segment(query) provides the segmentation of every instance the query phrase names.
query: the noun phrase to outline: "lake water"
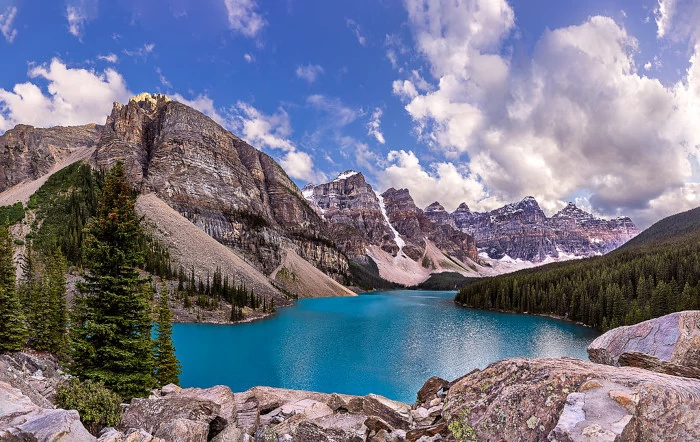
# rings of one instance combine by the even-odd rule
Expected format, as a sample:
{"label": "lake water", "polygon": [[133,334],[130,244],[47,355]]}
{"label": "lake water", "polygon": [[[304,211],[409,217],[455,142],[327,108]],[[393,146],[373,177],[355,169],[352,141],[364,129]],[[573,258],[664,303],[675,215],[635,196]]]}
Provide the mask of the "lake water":
{"label": "lake water", "polygon": [[599,335],[594,330],[563,321],[535,316],[478,311],[459,307],[452,302],[456,292],[414,291],[386,291],[345,298],[306,299],[297,302],[295,306],[281,309],[272,318],[251,323],[234,325],[174,324],[173,337],[182,367],[181,383],[183,387],[207,387],[219,384],[229,385],[233,391],[243,391],[257,385],[361,395],[376,393],[393,399],[411,403],[415,401],[417,391],[430,376],[437,376],[451,380],[497,360],[510,357],[548,357],[569,356],[587,359],[586,346]]}

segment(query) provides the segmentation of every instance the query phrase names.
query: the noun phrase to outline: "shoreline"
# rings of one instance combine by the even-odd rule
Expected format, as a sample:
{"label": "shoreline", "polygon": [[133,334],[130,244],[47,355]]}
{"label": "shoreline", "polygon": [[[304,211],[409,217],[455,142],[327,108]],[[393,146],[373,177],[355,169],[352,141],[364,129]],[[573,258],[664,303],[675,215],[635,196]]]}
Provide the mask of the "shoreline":
{"label": "shoreline", "polygon": [[464,304],[460,303],[455,300],[454,304],[462,308],[464,308],[479,311],[485,311],[498,313],[511,314],[521,315],[536,316],[559,320],[563,321],[593,330],[601,333],[605,333],[589,325],[579,321],[575,321],[563,316],[553,314],[543,313],[517,312],[513,311],[509,311],[498,309],[482,309],[478,308],[470,307]]}

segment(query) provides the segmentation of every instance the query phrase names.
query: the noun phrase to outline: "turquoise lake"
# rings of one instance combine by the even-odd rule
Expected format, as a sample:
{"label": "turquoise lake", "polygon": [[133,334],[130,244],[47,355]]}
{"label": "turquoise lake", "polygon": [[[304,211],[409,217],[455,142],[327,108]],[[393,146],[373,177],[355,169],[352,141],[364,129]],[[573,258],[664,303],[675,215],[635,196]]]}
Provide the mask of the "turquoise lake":
{"label": "turquoise lake", "polygon": [[497,360],[510,357],[548,357],[571,356],[587,360],[586,346],[599,335],[595,330],[564,321],[536,316],[486,312],[458,307],[452,302],[456,292],[414,291],[386,291],[345,298],[306,299],[298,301],[294,306],[280,309],[272,318],[250,323],[234,325],[174,324],[173,337],[182,367],[181,383],[183,387],[207,387],[220,384],[228,385],[233,391],[243,391],[257,385],[361,395],[373,393],[410,403],[415,401],[417,391],[430,376],[437,376],[451,380]]}

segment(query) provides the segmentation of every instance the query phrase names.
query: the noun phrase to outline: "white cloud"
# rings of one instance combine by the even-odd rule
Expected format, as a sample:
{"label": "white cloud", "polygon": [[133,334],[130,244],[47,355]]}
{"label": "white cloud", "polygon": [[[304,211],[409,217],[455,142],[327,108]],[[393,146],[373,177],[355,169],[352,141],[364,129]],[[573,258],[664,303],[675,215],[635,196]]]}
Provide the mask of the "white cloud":
{"label": "white cloud", "polygon": [[363,115],[362,110],[357,110],[344,105],[338,98],[330,98],[319,94],[315,94],[307,97],[307,104],[328,114],[330,124],[339,127],[345,126],[355,121],[359,116]]}
{"label": "white cloud", "polygon": [[4,131],[19,123],[43,127],[58,125],[78,125],[90,123],[104,123],[114,101],[125,102],[131,95],[122,76],[114,69],[107,69],[102,72],[68,67],[60,59],[54,59],[47,65],[35,66],[29,70],[28,75],[31,79],[47,83],[46,88],[47,94],[34,82],[17,83],[11,91],[0,89],[0,130]]}
{"label": "white cloud", "polygon": [[258,5],[256,0],[224,0],[225,6],[227,10],[229,25],[230,29],[245,36],[250,38],[255,37],[260,33],[267,23],[257,10]]}
{"label": "white cloud", "polygon": [[97,59],[102,60],[111,63],[117,63],[118,61],[118,57],[115,53],[110,53],[106,55],[99,55]]}
{"label": "white cloud", "polygon": [[255,61],[255,57],[252,55],[248,53],[247,53],[243,55],[244,60],[248,63],[251,63]]}
{"label": "white cloud", "polygon": [[296,68],[296,76],[299,78],[311,83],[315,82],[318,78],[318,77],[324,73],[323,66],[318,65],[307,64],[309,65],[301,65]]}
{"label": "white cloud", "polygon": [[173,88],[172,87],[172,85],[169,81],[164,75],[159,67],[155,69],[157,74],[158,74],[161,85],[169,89]]}
{"label": "white cloud", "polygon": [[676,8],[676,0],[658,0],[659,5],[654,11],[655,18],[657,26],[657,36],[662,39],[668,33]]}
{"label": "white cloud", "polygon": [[652,66],[652,63],[649,61],[645,63],[643,67],[647,71],[651,70]]}
{"label": "white cloud", "polygon": [[383,134],[381,131],[381,118],[383,114],[383,110],[380,108],[376,108],[372,114],[370,121],[367,126],[368,131],[368,135],[373,136],[380,144],[385,144],[385,139]]}
{"label": "white cloud", "polygon": [[13,23],[17,13],[17,7],[13,6],[8,6],[0,15],[0,31],[3,35],[8,43],[12,43],[17,34],[17,30],[13,27]]}
{"label": "white cloud", "polygon": [[85,11],[82,7],[78,6],[68,5],[66,9],[66,17],[68,21],[68,29],[70,33],[74,36],[80,39],[82,38],[83,31],[87,18]]}
{"label": "white cloud", "polygon": [[155,43],[147,43],[133,50],[128,50],[124,49],[123,52],[126,55],[135,58],[139,58],[145,61],[148,57],[153,51],[155,47]]}
{"label": "white cloud", "polygon": [[[547,31],[536,44],[531,62],[512,67],[502,40],[514,29],[514,15],[508,4],[501,0],[472,0],[461,2],[408,0],[406,4],[416,45],[430,67],[432,89],[421,89],[414,73],[392,83],[393,92],[405,102],[419,138],[431,146],[434,154],[443,155],[448,161],[433,160],[425,169],[410,152],[394,153],[385,184],[408,187],[420,202],[427,187],[439,195],[446,207],[463,199],[469,204],[488,208],[493,201],[508,202],[533,194],[547,210],[555,208],[574,193],[588,193],[594,210],[605,215],[629,214],[643,227],[659,216],[686,207],[696,196],[693,172],[700,151],[700,62],[700,45],[685,79],[671,87],[639,74],[634,61],[638,42],[610,17],[592,17],[580,25]],[[690,37],[679,17],[664,34]],[[468,166],[459,161],[468,155]],[[684,198],[670,198],[680,192]],[[689,10],[683,16],[694,16]]]}
{"label": "white cloud", "polygon": [[365,46],[367,42],[366,37],[363,36],[359,24],[353,20],[348,18],[346,21],[346,25],[356,37],[360,45]]}
{"label": "white cloud", "polygon": [[382,191],[390,187],[399,188],[408,188],[414,200],[419,207],[425,207],[438,199],[448,211],[452,211],[461,203],[467,201],[472,210],[489,210],[503,205],[503,201],[491,197],[475,175],[468,170],[461,170],[451,162],[437,162],[430,164],[428,171],[423,167],[415,154],[411,151],[390,151],[386,159],[390,165],[376,175],[379,184]]}

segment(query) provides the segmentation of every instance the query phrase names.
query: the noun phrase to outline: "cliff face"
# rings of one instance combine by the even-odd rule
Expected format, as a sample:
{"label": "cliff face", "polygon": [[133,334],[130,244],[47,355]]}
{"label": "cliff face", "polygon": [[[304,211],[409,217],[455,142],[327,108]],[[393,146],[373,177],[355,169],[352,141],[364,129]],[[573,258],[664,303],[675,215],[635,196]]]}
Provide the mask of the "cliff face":
{"label": "cliff face", "polygon": [[609,220],[599,219],[578,208],[572,203],[552,217],[548,219],[534,198],[528,197],[517,203],[513,203],[492,211],[483,213],[472,212],[464,202],[451,215],[433,205],[426,209],[426,215],[435,222],[446,225],[454,225],[460,230],[474,236],[480,250],[486,253],[490,258],[501,259],[507,256],[513,259],[535,262],[541,262],[549,258],[560,259],[589,256],[606,253],[618,247],[640,232],[628,217]]}
{"label": "cliff face", "polygon": [[378,245],[387,252],[395,256],[398,251],[398,247],[393,234],[382,213],[379,198],[362,174],[354,171],[347,171],[331,182],[318,185],[307,185],[303,191],[304,195],[330,225],[334,240],[347,256],[354,259],[361,259],[366,253],[366,248],[370,245]]}
{"label": "cliff face", "polygon": [[19,125],[0,136],[0,192],[5,190],[23,181],[35,180],[49,172],[53,166],[63,161],[78,149],[94,147],[102,127],[91,123],[90,125],[70,127],[37,128],[27,125]]}
{"label": "cliff face", "polygon": [[456,229],[448,222],[442,224],[434,221],[428,216],[428,212],[438,220],[440,216],[434,216],[439,212],[439,208],[434,205],[430,206],[430,211],[425,213],[416,206],[408,190],[391,188],[382,194],[386,207],[386,211],[389,219],[399,233],[406,238],[406,245],[403,250],[412,260],[420,260],[425,253],[426,239],[432,242],[443,252],[458,259],[463,262],[478,261],[478,253],[474,238],[470,235]]}
{"label": "cliff face", "polygon": [[217,240],[240,251],[266,274],[270,273],[282,262],[283,250],[290,249],[336,279],[341,279],[347,272],[347,261],[334,245],[330,235],[322,220],[306,202],[301,192],[274,160],[241,140],[198,111],[160,95],[143,94],[133,98],[125,105],[116,103],[100,135],[94,159],[99,167],[108,168],[119,160],[123,161],[132,184],[143,193],[154,193]]}
{"label": "cliff face", "polygon": [[304,195],[330,225],[337,243],[346,254],[354,259],[361,259],[366,255],[368,246],[377,246],[394,257],[398,256],[399,250],[412,260],[421,263],[426,253],[426,240],[433,242],[441,252],[465,262],[478,260],[478,253],[472,237],[447,224],[443,225],[433,222],[415,204],[407,189],[390,189],[379,195],[367,184],[363,175],[355,171],[346,171],[333,181],[315,186],[309,185],[304,188]]}

